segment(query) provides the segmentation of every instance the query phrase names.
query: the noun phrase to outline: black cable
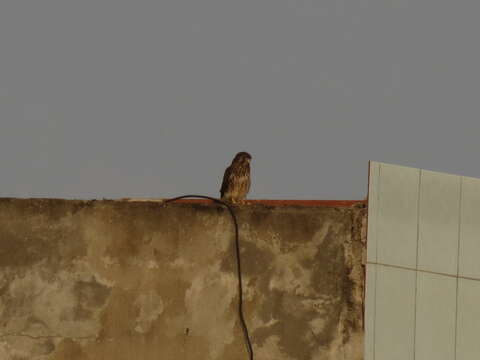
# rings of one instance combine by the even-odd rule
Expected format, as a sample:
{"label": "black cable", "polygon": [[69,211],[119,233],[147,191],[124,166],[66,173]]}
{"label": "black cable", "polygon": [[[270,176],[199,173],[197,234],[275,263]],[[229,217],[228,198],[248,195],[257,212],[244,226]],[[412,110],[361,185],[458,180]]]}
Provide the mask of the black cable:
{"label": "black cable", "polygon": [[243,311],[243,291],[242,280],[241,263],[240,254],[239,235],[238,224],[237,219],[234,212],[229,204],[216,198],[200,195],[186,195],[182,196],[176,197],[164,201],[165,204],[181,199],[186,198],[200,198],[212,200],[214,202],[226,206],[233,220],[235,229],[235,240],[236,260],[237,266],[238,288],[238,313],[244,335],[247,348],[249,355],[249,360],[253,360],[253,349],[251,343],[247,326],[244,318]]}

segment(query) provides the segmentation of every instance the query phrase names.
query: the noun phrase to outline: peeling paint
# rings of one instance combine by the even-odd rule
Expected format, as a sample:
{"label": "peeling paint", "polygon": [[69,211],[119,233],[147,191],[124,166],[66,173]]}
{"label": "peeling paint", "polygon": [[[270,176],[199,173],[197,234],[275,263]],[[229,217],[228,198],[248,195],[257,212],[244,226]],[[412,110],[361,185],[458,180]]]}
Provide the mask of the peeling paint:
{"label": "peeling paint", "polygon": [[136,319],[136,323],[135,330],[140,333],[147,333],[150,329],[153,323],[164,310],[164,305],[161,297],[153,291],[148,291],[150,292],[140,294],[137,298],[135,302],[135,306],[137,307],[139,314]]}

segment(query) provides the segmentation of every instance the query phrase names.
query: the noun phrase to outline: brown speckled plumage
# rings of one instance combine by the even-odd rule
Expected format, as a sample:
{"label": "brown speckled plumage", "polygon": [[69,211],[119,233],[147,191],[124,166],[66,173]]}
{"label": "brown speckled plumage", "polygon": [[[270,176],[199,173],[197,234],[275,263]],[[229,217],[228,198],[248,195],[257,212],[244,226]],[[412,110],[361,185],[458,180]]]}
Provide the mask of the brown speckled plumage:
{"label": "brown speckled plumage", "polygon": [[250,187],[251,182],[250,177],[250,165],[251,155],[245,152],[239,152],[232,161],[231,165],[225,170],[222,185],[220,190],[221,198],[228,201],[235,202],[245,199]]}

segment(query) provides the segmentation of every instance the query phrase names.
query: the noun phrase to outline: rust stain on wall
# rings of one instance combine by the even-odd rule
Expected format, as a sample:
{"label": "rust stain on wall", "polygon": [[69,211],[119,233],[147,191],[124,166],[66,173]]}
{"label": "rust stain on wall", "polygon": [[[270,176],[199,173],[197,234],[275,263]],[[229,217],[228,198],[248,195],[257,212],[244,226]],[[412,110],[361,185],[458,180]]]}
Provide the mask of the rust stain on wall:
{"label": "rust stain on wall", "polygon": [[[13,360],[140,359],[144,360],[173,359],[248,359],[238,319],[233,225],[227,212],[221,206],[195,202],[163,205],[157,202],[97,201],[77,201],[38,199],[0,199],[0,359]],[[327,360],[340,359],[359,360],[363,358],[362,306],[364,275],[362,264],[365,246],[365,203],[359,201],[351,206],[300,206],[253,203],[235,207],[239,222],[244,285],[244,310],[257,360]]]}

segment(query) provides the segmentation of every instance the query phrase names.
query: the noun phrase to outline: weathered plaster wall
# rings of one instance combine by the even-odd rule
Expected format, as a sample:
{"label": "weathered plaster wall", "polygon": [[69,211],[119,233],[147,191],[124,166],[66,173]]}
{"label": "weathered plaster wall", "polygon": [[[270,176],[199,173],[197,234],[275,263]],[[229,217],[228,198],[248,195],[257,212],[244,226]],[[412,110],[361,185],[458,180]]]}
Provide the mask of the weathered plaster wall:
{"label": "weathered plaster wall", "polygon": [[[233,230],[228,213],[220,206],[208,204],[163,204],[152,202],[38,200],[0,199],[0,360],[103,360],[214,359],[242,360],[248,358],[237,316],[237,284],[234,259]],[[363,277],[362,265],[365,211],[361,206],[348,208],[279,206],[273,207],[256,204],[237,207],[240,229],[245,296],[244,309],[257,360],[361,359],[363,351],[362,309]]]}

